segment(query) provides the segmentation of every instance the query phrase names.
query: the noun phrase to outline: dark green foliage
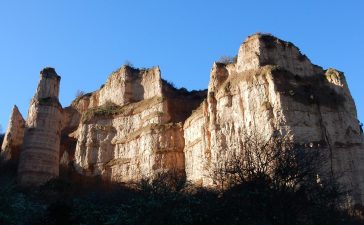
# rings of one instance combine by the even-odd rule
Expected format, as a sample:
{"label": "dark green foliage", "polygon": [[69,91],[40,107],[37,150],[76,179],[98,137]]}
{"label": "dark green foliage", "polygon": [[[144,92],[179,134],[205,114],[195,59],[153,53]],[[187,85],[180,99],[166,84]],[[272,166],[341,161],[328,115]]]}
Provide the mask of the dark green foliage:
{"label": "dark green foliage", "polygon": [[28,223],[35,214],[41,214],[44,210],[45,206],[40,203],[41,202],[31,200],[30,196],[28,196],[16,186],[16,171],[17,165],[14,161],[7,162],[9,163],[0,162],[0,224],[8,225],[16,225],[21,224],[27,225]]}
{"label": "dark green foliage", "polygon": [[143,180],[134,186],[128,186],[106,182],[97,177],[92,178],[79,175],[71,170],[61,170],[60,178],[52,180],[40,187],[29,189],[20,189],[15,185],[16,165],[12,164],[5,164],[0,169],[0,224],[49,225],[65,224],[70,225],[103,225],[121,224],[132,225],[176,225],[180,224],[207,225],[233,225],[238,224],[261,225],[309,224],[330,225],[340,224],[351,225],[362,224],[358,217],[350,216],[344,211],[340,210],[337,204],[331,204],[340,198],[340,194],[335,185],[317,185],[317,183],[308,183],[299,189],[285,188],[279,187],[267,176],[263,174],[255,176],[250,179],[232,186],[224,191],[216,191],[194,187],[188,184],[180,174],[174,173],[161,174],[152,180]]}

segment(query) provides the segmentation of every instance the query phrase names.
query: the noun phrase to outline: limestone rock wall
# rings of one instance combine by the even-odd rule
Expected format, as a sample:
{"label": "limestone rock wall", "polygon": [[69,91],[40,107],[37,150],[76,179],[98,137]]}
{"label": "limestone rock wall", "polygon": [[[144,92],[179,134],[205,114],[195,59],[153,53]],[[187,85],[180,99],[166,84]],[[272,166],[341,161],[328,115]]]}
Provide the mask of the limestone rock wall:
{"label": "limestone rock wall", "polygon": [[62,115],[62,108],[58,100],[60,78],[52,68],[47,68],[41,71],[41,76],[36,93],[32,99],[28,113],[24,138],[23,147],[21,152],[18,170],[18,180],[20,184],[25,186],[32,185],[39,185],[44,183],[50,179],[59,175],[59,156]]}
{"label": "limestone rock wall", "polygon": [[142,178],[150,178],[160,172],[174,170],[186,174],[187,179],[201,186],[214,186],[213,173],[218,164],[227,160],[234,154],[242,150],[244,141],[250,136],[259,134],[260,138],[267,139],[275,135],[288,136],[294,143],[319,147],[327,158],[322,171],[340,177],[341,183],[345,185],[354,203],[364,203],[364,141],[358,125],[355,105],[342,72],[332,69],[325,70],[315,65],[293,44],[265,34],[258,34],[248,37],[240,47],[236,62],[228,64],[214,62],[207,91],[188,91],[183,88],[178,89],[161,78],[161,73],[158,67],[147,69],[136,69],[125,65],[110,75],[106,82],[99,90],[80,96],[73,101],[71,105],[63,109],[58,102],[59,77],[54,70],[49,68],[42,71],[38,88],[30,106],[25,126],[25,135],[22,141],[22,119],[14,109],[7,138],[2,149],[10,149],[23,143],[19,167],[19,179],[21,184],[39,184],[58,175],[59,165],[69,168],[73,167],[80,173],[87,176],[100,176],[107,180],[122,182],[137,181]]}
{"label": "limestone rock wall", "polygon": [[1,151],[0,155],[1,159],[6,161],[11,160],[18,160],[19,158],[20,150],[23,143],[24,132],[25,128],[25,122],[20,112],[19,111],[17,106],[14,106],[12,110],[10,118],[7,129],[1,149]]}
{"label": "limestone rock wall", "polygon": [[[281,99],[287,107],[283,111],[286,123],[290,125],[290,130],[298,142],[304,143],[326,143],[322,148],[327,152],[328,158],[328,166],[327,170],[340,180],[351,193],[354,202],[360,203],[364,202],[364,170],[362,160],[364,157],[364,139],[359,127],[356,112],[355,104],[351,96],[343,73],[333,69],[329,69],[320,74],[320,81],[316,79],[304,81],[307,83],[311,83],[311,87],[316,87],[313,89],[309,89],[305,97],[310,99],[312,102],[303,101],[302,97],[304,97],[300,92],[299,87],[293,90],[294,94],[289,94],[292,82],[290,78],[285,80],[285,91]],[[290,84],[286,84],[288,80]]]}
{"label": "limestone rock wall", "polygon": [[[168,114],[164,113],[166,109],[166,104],[160,96],[125,106],[121,106],[117,115],[109,117],[102,114],[95,114],[86,121],[86,114],[76,133],[78,142],[77,143],[75,160],[78,170],[82,169],[86,174],[97,175],[108,173],[106,166],[107,163],[114,159],[116,160],[121,153],[118,153],[118,149],[122,148],[122,145],[127,143],[138,137],[143,130],[154,124],[164,124],[170,119]],[[135,152],[142,146],[134,146]],[[135,158],[138,154],[132,154]]]}
{"label": "limestone rock wall", "polygon": [[[62,118],[62,128],[61,132],[60,151],[60,162],[61,166],[67,168],[73,164],[75,152],[77,141],[76,137],[73,135],[74,133],[77,129],[80,123],[81,119],[81,115],[82,111],[77,110],[77,107],[71,105],[71,106],[67,107],[63,109]],[[84,101],[79,101],[82,102]]]}
{"label": "limestone rock wall", "polygon": [[[187,178],[206,186],[213,185],[212,180],[214,170],[218,163],[228,159],[233,154],[241,149],[244,138],[250,135],[260,134],[264,137],[269,138],[276,131],[282,133],[286,133],[288,129],[284,121],[279,93],[276,92],[271,73],[271,67],[267,66],[256,70],[247,71],[240,74],[233,73],[222,83],[216,82],[219,76],[226,76],[220,72],[222,70],[229,71],[222,68],[224,66],[215,64],[211,73],[211,78],[207,100],[200,112],[195,113],[189,118],[185,124],[185,134],[186,146],[193,146],[193,149],[185,148],[186,160],[186,174],[192,174],[192,176]],[[195,126],[198,126],[198,132],[195,131]],[[196,167],[203,169],[200,172]],[[200,159],[198,155],[202,156]]]}
{"label": "limestone rock wall", "polygon": [[203,180],[210,179],[208,172],[208,168],[211,157],[211,154],[209,144],[210,132],[208,131],[207,120],[207,104],[205,100],[199,108],[195,110],[189,118],[185,121],[183,129],[184,129],[184,133],[185,145],[184,149],[185,159],[185,167],[186,177],[193,182],[198,185],[203,185],[207,182]]}
{"label": "limestone rock wall", "polygon": [[291,44],[270,36],[258,34],[248,38],[240,48],[237,63],[228,65],[220,64],[214,64],[212,71],[207,97],[207,106],[201,108],[200,112],[196,112],[185,122],[185,158],[187,179],[205,186],[213,185],[212,174],[216,165],[241,149],[244,138],[257,132],[262,138],[268,138],[273,135],[289,136],[294,142],[302,144],[315,144],[322,143],[320,147],[327,157],[328,165],[325,165],[325,173],[331,173],[335,176],[340,177],[341,183],[350,191],[352,200],[357,203],[362,203],[364,199],[364,176],[363,165],[364,143],[363,136],[360,132],[356,114],[356,109],[347,86],[344,75],[338,71],[331,69],[325,71],[319,67],[312,65],[308,59],[302,55],[296,47]]}
{"label": "limestone rock wall", "polygon": [[[153,68],[145,70],[139,70],[125,66],[109,77],[107,83],[99,90],[81,97],[72,103],[72,107],[83,116],[76,131],[68,135],[78,140],[74,157],[74,165],[80,173],[92,176],[100,175],[105,179],[122,182],[136,181],[142,178],[152,177],[157,173],[174,170],[184,173],[184,141],[182,123],[201,102],[205,98],[206,92],[202,91],[189,92],[184,89],[177,89],[161,79],[159,68]],[[121,100],[117,95],[124,96]],[[129,86],[130,91],[125,92]]]}
{"label": "limestone rock wall", "polygon": [[181,124],[166,124],[162,125],[152,124],[139,130],[126,140],[123,140],[114,142],[116,147],[115,156],[107,165],[110,171],[108,175],[115,181],[137,181],[143,178],[150,178],[161,172],[174,171],[184,173],[184,157],[183,150],[184,144],[183,133]]}
{"label": "limestone rock wall", "polygon": [[239,50],[237,61],[237,72],[240,72],[258,68],[267,65],[276,65],[281,67],[297,75],[302,76],[308,76],[313,75],[321,71],[321,67],[311,64],[310,60],[306,56],[302,54],[298,48],[291,43],[283,41],[273,36],[265,34],[256,34],[247,38],[241,46]]}
{"label": "limestone rock wall", "polygon": [[162,84],[161,80],[160,71],[158,67],[150,69],[144,69],[140,70],[127,66],[123,66],[109,77],[105,85],[100,89],[99,93],[99,97],[98,106],[105,104],[106,102],[110,102],[114,103],[118,105],[122,105],[133,102],[139,101],[150,98],[156,96],[162,96]]}

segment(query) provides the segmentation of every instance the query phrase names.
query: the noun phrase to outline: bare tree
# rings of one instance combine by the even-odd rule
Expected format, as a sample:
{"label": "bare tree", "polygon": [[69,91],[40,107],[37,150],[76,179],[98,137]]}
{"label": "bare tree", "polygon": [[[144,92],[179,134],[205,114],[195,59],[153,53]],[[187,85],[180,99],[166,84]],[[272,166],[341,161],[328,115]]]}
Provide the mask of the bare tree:
{"label": "bare tree", "polygon": [[218,187],[222,190],[221,194],[227,199],[239,199],[243,201],[249,202],[250,207],[257,212],[262,212],[272,224],[297,224],[299,219],[301,224],[311,224],[316,211],[320,210],[327,215],[338,210],[344,197],[340,187],[329,171],[325,173],[328,163],[325,148],[321,148],[323,143],[296,144],[287,137],[272,136],[267,139],[256,133],[250,135],[246,135],[240,149],[232,153],[226,157],[221,157],[215,164],[215,168],[213,174],[213,178]]}
{"label": "bare tree", "polygon": [[288,136],[284,137],[271,136],[270,138],[264,138],[255,133],[250,135],[246,135],[239,151],[233,152],[225,158],[223,157],[214,165],[213,178],[218,185],[223,189],[246,182],[258,179],[266,179],[273,185],[280,187],[296,188],[305,183],[310,182],[320,183],[324,181],[318,175],[323,173],[322,166],[326,160],[323,153],[320,149],[318,144],[312,143],[305,145],[296,144],[289,139]]}

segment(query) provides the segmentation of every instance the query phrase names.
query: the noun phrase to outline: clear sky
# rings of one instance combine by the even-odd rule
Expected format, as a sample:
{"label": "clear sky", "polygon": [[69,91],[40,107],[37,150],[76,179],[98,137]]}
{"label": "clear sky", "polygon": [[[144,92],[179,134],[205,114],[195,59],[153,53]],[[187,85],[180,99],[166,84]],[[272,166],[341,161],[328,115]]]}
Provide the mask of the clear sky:
{"label": "clear sky", "polygon": [[51,0],[0,0],[0,123],[5,131],[11,109],[14,104],[18,106],[25,117],[39,78],[39,71],[46,66],[55,67],[58,74],[62,76],[60,99],[62,106],[68,106],[78,90],[88,92],[98,89],[105,81],[109,74],[127,61],[132,62],[137,67],[148,67],[159,65],[164,78],[173,82],[176,86],[191,89],[207,89],[211,64],[223,55],[236,55],[240,45],[247,36],[256,32],[268,32],[282,39],[290,41],[299,47],[313,62],[326,68],[333,67],[345,72],[350,89],[356,103],[360,119],[364,121],[364,78],[363,74],[364,58],[364,0],[358,0],[274,0],[247,1],[239,0],[182,0]]}

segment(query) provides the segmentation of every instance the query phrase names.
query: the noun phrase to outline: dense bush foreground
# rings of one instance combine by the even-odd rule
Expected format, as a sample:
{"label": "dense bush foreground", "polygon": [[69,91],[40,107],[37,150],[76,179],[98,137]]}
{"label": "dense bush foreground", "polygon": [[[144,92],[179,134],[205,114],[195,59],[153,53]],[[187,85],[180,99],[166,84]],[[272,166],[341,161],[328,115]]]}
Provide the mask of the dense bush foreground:
{"label": "dense bush foreground", "polygon": [[143,181],[135,187],[128,187],[121,185],[106,183],[96,179],[86,179],[76,175],[66,176],[51,181],[42,187],[26,190],[15,187],[13,168],[9,165],[1,168],[0,205],[0,224],[43,224],[47,225],[58,224],[197,224],[260,224],[264,225],[277,224],[362,224],[357,216],[351,216],[330,203],[338,199],[336,190],[315,190],[315,197],[304,190],[277,190],[264,177],[234,186],[222,192],[194,188],[169,175],[163,175],[151,182]]}
{"label": "dense bush foreground", "polygon": [[363,210],[359,207],[354,207],[349,210],[344,210],[339,207],[343,205],[343,196],[338,185],[334,182],[324,182],[317,179],[316,166],[324,162],[311,145],[308,154],[305,148],[294,146],[278,140],[269,140],[263,143],[259,140],[253,138],[244,143],[243,152],[231,156],[229,160],[225,160],[217,166],[213,176],[219,190],[212,190],[194,187],[183,180],[176,173],[161,174],[153,180],[144,180],[137,184],[131,185],[125,185],[105,182],[97,178],[91,178],[83,177],[70,170],[62,170],[60,178],[55,179],[40,187],[29,189],[22,189],[16,186],[16,163],[5,163],[0,168],[0,224],[48,225],[59,224],[71,225],[130,224],[136,225],[159,224],[177,225],[181,224],[222,225],[246,224],[251,225],[283,225],[306,224],[310,225],[363,224]]}

